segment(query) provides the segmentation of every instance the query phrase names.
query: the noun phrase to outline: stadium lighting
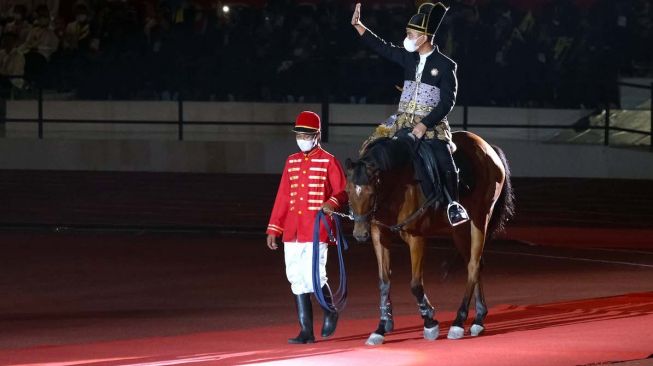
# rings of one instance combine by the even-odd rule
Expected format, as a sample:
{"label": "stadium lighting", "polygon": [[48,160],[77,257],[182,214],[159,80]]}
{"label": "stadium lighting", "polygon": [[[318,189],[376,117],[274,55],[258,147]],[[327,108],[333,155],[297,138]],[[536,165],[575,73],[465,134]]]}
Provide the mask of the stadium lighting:
{"label": "stadium lighting", "polygon": [[229,6],[226,5],[222,7],[222,10],[224,14],[229,13],[230,9]]}

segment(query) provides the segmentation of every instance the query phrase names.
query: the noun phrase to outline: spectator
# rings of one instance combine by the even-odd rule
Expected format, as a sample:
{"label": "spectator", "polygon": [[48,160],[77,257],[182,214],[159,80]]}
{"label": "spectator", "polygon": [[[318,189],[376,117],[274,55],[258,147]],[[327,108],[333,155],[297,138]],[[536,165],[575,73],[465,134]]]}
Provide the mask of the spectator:
{"label": "spectator", "polygon": [[[268,0],[263,7],[242,4],[223,9],[222,4],[212,0],[0,0],[0,31],[14,33],[26,57],[25,70],[28,75],[44,73],[62,90],[85,91],[77,96],[128,98],[170,98],[180,91],[188,98],[211,100],[319,101],[327,89],[333,101],[359,103],[394,103],[398,97],[394,66],[381,62],[372,54],[361,49],[344,30],[351,4],[330,0],[303,3],[295,0]],[[652,41],[651,0],[542,0],[535,2],[508,0],[454,1],[438,41],[441,49],[459,61],[459,100],[474,105],[556,107],[592,107],[605,99],[596,84],[608,84],[623,76],[653,77],[653,56],[649,45]],[[377,1],[369,15],[369,25],[398,45],[403,38],[402,26],[414,8],[404,3],[391,4]],[[61,17],[52,17],[56,8],[40,5],[35,12],[35,26],[30,25],[30,7],[33,3],[57,5],[61,1]],[[614,86],[610,96],[616,103],[618,95]],[[308,81],[325,88],[310,88]]]}
{"label": "spectator", "polygon": [[10,76],[21,76],[24,74],[25,62],[25,58],[18,48],[18,37],[15,33],[5,32],[2,37],[0,43],[0,90],[7,90],[13,88],[21,89],[25,86],[23,78],[13,78]]}
{"label": "spectator", "polygon": [[35,17],[34,26],[30,31],[25,42],[22,46],[23,50],[28,53],[32,52],[36,52],[42,56],[45,60],[49,60],[50,56],[57,50],[60,41],[50,26],[50,15],[47,6],[42,5],[37,8]]}
{"label": "spectator", "polygon": [[13,33],[17,35],[19,44],[25,42],[30,32],[32,27],[29,23],[27,19],[27,9],[25,5],[15,5],[10,15],[10,19],[12,19],[4,28],[4,32],[9,32]]}
{"label": "spectator", "polygon": [[78,50],[81,44],[82,48],[86,48],[91,38],[90,16],[86,5],[82,4],[79,4],[75,6],[74,14],[75,12],[75,20],[67,24],[64,34],[63,41],[63,48],[66,50]]}

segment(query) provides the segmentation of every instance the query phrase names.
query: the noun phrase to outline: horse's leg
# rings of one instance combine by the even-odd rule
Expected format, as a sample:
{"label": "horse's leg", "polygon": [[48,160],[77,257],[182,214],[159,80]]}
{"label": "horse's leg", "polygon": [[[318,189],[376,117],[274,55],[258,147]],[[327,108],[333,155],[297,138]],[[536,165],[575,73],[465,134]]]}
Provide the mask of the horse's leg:
{"label": "horse's leg", "polygon": [[418,236],[414,236],[403,233],[402,238],[409,244],[411,259],[412,271],[412,275],[410,284],[412,293],[416,299],[419,312],[424,322],[424,338],[428,340],[435,340],[439,334],[439,323],[434,318],[435,309],[430,303],[424,291],[423,280],[423,269],[424,257],[425,241],[424,237]]}
{"label": "horse's leg", "polygon": [[[485,239],[485,230],[487,220],[476,220],[472,219],[470,223],[469,240],[469,253],[461,253],[467,260],[467,267],[468,275],[466,287],[463,298],[455,319],[449,331],[448,336],[449,339],[459,339],[463,337],[464,333],[464,324],[467,319],[468,315],[471,298],[479,281],[480,269],[480,265]],[[464,230],[455,230],[454,238],[460,251],[459,243],[464,245],[464,239],[460,237],[465,235]]]}
{"label": "horse's leg", "polygon": [[[487,307],[484,296],[482,280],[482,273],[479,273],[478,280],[477,284],[474,291],[475,301],[475,311],[476,315],[472,327],[470,328],[470,332],[472,336],[477,336],[481,334],[484,330],[484,320],[488,312]],[[481,260],[481,266],[480,271],[482,271],[483,263]]]}
{"label": "horse's leg", "polygon": [[389,248],[390,240],[375,224],[371,228],[373,246],[377,261],[378,267],[380,298],[380,320],[377,329],[371,334],[366,342],[366,345],[378,345],[383,343],[385,334],[393,330],[394,324],[392,310],[392,305],[390,297],[390,253]]}

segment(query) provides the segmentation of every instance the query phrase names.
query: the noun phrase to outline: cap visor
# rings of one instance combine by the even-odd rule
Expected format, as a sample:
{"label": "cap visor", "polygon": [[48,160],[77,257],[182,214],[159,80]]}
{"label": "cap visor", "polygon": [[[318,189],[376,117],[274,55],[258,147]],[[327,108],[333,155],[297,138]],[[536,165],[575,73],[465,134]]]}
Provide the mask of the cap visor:
{"label": "cap visor", "polygon": [[296,127],[291,131],[298,133],[316,134],[319,130],[310,128],[302,127]]}

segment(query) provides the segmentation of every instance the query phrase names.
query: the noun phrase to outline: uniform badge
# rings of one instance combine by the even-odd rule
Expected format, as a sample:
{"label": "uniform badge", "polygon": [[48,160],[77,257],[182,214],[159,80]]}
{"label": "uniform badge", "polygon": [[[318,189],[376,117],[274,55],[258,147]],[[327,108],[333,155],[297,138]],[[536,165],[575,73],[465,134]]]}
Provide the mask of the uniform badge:
{"label": "uniform badge", "polygon": [[431,75],[435,77],[436,76],[437,76],[439,72],[437,68],[433,68],[432,70],[431,68]]}

